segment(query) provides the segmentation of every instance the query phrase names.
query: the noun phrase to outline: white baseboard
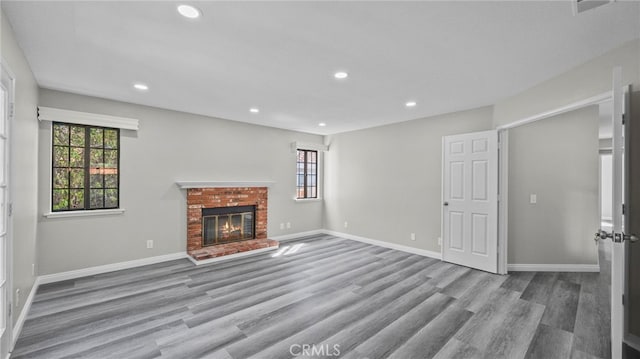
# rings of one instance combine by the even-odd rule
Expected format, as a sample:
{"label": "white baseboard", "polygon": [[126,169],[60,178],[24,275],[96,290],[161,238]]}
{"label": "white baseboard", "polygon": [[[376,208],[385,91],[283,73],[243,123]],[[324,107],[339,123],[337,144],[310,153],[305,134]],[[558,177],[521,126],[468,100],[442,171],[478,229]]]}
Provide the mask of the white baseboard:
{"label": "white baseboard", "polygon": [[442,260],[442,253],[430,251],[393,243],[367,238],[345,233],[327,230],[321,230],[322,233],[331,235],[343,238],[357,241],[382,247],[398,250],[405,252],[419,255],[437,259]]}
{"label": "white baseboard", "polygon": [[82,277],[100,274],[119,270],[132,268],[147,265],[154,264],[177,259],[187,258],[188,256],[185,251],[170,254],[139,259],[135,260],[104,265],[57,273],[39,276],[39,284],[44,284],[79,278]]}
{"label": "white baseboard", "polygon": [[13,328],[12,333],[12,338],[10,351],[12,351],[16,343],[25,322],[34,298],[40,284],[40,278],[36,277],[33,285],[29,294],[26,299],[23,307]]}
{"label": "white baseboard", "polygon": [[526,271],[549,272],[600,272],[599,264],[508,264],[507,267],[508,271]]}
{"label": "white baseboard", "polygon": [[274,247],[269,247],[252,250],[228,255],[200,260],[196,260],[190,256],[186,256],[190,261],[196,265],[202,265],[214,263],[243,257],[248,256],[259,254],[261,253],[275,250],[279,248],[279,246],[272,246]]}
{"label": "white baseboard", "polygon": [[326,232],[325,230],[319,229],[318,230],[314,230],[302,232],[295,233],[272,237],[274,236],[270,236],[267,238],[272,239],[281,242],[296,239],[303,237],[321,234],[325,234]]}

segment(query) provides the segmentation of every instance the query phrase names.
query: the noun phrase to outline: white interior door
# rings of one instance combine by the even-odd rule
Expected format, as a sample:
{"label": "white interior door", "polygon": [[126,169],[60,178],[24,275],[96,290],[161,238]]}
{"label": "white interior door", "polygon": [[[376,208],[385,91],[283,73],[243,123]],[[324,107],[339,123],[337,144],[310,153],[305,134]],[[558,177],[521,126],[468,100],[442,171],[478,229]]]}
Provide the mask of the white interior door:
{"label": "white interior door", "polygon": [[622,85],[621,68],[617,67],[613,72],[613,89],[612,93],[613,113],[612,118],[613,126],[612,149],[612,232],[609,236],[612,240],[611,269],[611,324],[612,358],[622,358],[622,346],[625,330],[623,297],[625,288],[625,262],[624,219],[623,205],[624,201],[624,154],[625,150],[624,141],[624,134],[623,115],[625,107],[625,96]]}
{"label": "white interior door", "polygon": [[8,218],[10,214],[8,210],[9,202],[9,120],[12,113],[13,91],[13,80],[4,67],[2,67],[2,80],[0,84],[0,199],[0,358],[6,358],[10,347],[12,338],[11,329],[11,284],[10,259],[9,252],[11,248],[10,241],[9,221]]}
{"label": "white interior door", "polygon": [[443,260],[454,263],[494,273],[497,273],[497,227],[498,209],[497,205],[498,183],[498,136],[496,130],[487,131],[443,137]]}

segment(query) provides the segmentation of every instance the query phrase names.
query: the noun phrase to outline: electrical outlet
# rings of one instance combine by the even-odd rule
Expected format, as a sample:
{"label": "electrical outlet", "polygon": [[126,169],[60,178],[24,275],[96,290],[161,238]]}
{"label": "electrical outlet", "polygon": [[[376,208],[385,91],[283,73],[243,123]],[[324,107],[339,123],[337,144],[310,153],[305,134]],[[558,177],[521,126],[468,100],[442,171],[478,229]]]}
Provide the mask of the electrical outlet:
{"label": "electrical outlet", "polygon": [[147,249],[152,249],[154,245],[153,240],[147,240],[146,245]]}
{"label": "electrical outlet", "polygon": [[437,241],[439,246],[442,246],[442,238],[440,237],[438,237]]}
{"label": "electrical outlet", "polygon": [[416,239],[416,237],[415,233],[411,233],[410,235],[410,239],[413,241],[417,240]]}
{"label": "electrical outlet", "polygon": [[35,276],[35,271],[36,273],[35,267],[35,263],[32,263],[32,276]]}
{"label": "electrical outlet", "polygon": [[530,194],[530,204],[536,204],[537,202],[537,195],[535,194]]}
{"label": "electrical outlet", "polygon": [[16,305],[20,303],[20,289],[18,289],[20,288],[16,289],[15,296],[15,301]]}
{"label": "electrical outlet", "polygon": [[280,229],[283,230],[285,229],[285,224],[284,223],[280,223]]}
{"label": "electrical outlet", "polygon": [[348,227],[348,223],[346,220],[344,223],[344,228],[347,228]]}
{"label": "electrical outlet", "polygon": [[286,223],[286,228],[289,229],[291,228],[291,223],[289,222]]}

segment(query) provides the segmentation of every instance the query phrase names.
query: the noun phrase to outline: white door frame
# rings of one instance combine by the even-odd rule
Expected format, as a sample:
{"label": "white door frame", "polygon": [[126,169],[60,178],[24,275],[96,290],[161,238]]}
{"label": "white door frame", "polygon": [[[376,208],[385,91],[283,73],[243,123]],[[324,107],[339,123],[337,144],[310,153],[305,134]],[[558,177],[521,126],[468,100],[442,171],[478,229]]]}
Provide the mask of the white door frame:
{"label": "white door frame", "polygon": [[586,107],[603,103],[612,99],[612,91],[608,91],[603,93],[550,110],[543,112],[518,120],[496,127],[499,135],[499,182],[498,191],[499,195],[498,210],[498,221],[499,225],[498,236],[498,269],[500,274],[507,274],[508,268],[507,258],[508,238],[508,137],[509,129],[546,119]]}
{"label": "white door frame", "polygon": [[[612,147],[613,160],[612,165],[613,172],[612,193],[612,233],[622,233],[624,229],[624,217],[622,209],[625,187],[623,181],[624,164],[623,159],[625,150],[624,143],[623,122],[624,104],[629,101],[624,99],[625,94],[622,90],[622,71],[620,67],[616,67],[613,72],[613,103],[612,120],[613,124]],[[612,237],[611,256],[611,339],[612,358],[622,358],[622,345],[625,333],[625,307],[622,299],[625,292],[625,272],[624,263],[625,243],[616,243]]]}
{"label": "white door frame", "polygon": [[498,129],[498,274],[508,274],[507,262],[508,250],[508,190],[508,146],[509,134],[507,130],[502,130]]}
{"label": "white door frame", "polygon": [[[624,335],[624,343],[635,350],[640,352],[640,338],[629,331],[629,322],[625,319],[623,331]],[[629,265],[627,265],[629,262],[630,251],[629,246],[632,244],[628,241],[624,241],[625,268],[623,269],[624,275],[624,292],[625,296],[628,296],[629,290]],[[625,126],[624,131],[624,144],[625,152],[624,165],[625,171],[630,170],[631,166],[631,157],[625,154],[630,145],[631,138],[630,133],[630,126]],[[624,86],[624,108],[625,120],[628,118],[631,122],[631,113],[630,109],[631,95],[631,86]],[[625,191],[623,201],[629,205],[631,204],[630,187],[630,176],[625,176],[624,181],[624,185]],[[624,216],[624,222],[625,232],[630,234],[629,216]],[[629,305],[624,305],[624,318],[629,318]]]}
{"label": "white door frame", "polygon": [[6,232],[6,247],[5,258],[1,258],[7,262],[2,264],[5,268],[7,296],[5,304],[10,306],[2,311],[0,315],[6,315],[6,324],[5,331],[0,339],[0,356],[4,355],[8,358],[15,342],[13,330],[13,269],[13,246],[12,225],[10,204],[12,200],[12,192],[11,188],[12,174],[11,150],[12,146],[11,141],[11,123],[13,119],[15,111],[15,75],[7,65],[6,60],[0,56],[0,70],[2,77],[3,86],[7,87],[8,93],[7,105],[9,105],[7,112],[7,121],[5,131],[7,138],[7,145],[5,157],[7,170],[5,179],[7,187],[5,202],[7,205],[6,211],[8,211],[7,215]]}

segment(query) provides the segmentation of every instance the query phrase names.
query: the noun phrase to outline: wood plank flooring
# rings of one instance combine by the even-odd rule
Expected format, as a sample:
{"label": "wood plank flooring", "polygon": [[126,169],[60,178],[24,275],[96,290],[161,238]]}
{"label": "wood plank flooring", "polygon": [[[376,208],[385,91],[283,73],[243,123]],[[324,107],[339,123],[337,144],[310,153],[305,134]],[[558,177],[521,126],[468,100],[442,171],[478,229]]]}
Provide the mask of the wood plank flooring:
{"label": "wood plank flooring", "polygon": [[[288,358],[295,357],[360,358],[545,358],[609,358],[609,272],[585,273],[516,272],[506,276],[495,275],[415,255],[326,235],[320,235],[282,243],[279,251],[197,267],[185,259],[40,286],[11,358]],[[601,250],[601,263],[607,263],[606,252]]]}

